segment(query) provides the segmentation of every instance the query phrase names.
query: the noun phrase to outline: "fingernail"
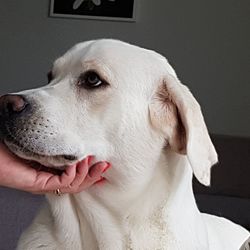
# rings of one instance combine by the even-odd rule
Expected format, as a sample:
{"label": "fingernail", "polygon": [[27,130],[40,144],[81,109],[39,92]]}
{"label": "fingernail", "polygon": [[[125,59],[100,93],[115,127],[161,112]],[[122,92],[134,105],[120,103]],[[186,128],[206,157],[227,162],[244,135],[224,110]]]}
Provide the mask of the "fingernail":
{"label": "fingernail", "polygon": [[90,165],[94,157],[95,156],[91,155],[89,156],[88,156],[87,160],[87,164]]}
{"label": "fingernail", "polygon": [[100,179],[95,182],[95,184],[99,183],[107,179],[104,178],[106,177],[102,177],[101,175]]}
{"label": "fingernail", "polygon": [[102,173],[103,173],[108,170],[111,166],[112,165],[108,162],[104,162],[106,163],[106,167],[103,169]]}

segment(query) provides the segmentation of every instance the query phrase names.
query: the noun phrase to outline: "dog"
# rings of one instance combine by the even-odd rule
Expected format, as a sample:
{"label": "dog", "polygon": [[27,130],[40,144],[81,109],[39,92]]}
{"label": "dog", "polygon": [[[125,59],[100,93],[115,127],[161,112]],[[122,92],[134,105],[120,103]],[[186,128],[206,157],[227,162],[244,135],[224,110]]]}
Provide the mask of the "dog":
{"label": "dog", "polygon": [[51,81],[44,87],[4,96],[0,98],[0,110],[1,118],[0,129],[5,145],[19,157],[38,162],[44,166],[62,169],[64,166],[78,162],[88,155],[95,155],[97,160],[106,160],[112,163],[112,168],[103,174],[103,181],[78,194],[57,196],[52,194],[46,195],[48,202],[41,210],[31,225],[21,236],[18,246],[19,250],[45,249],[50,250],[163,250],[238,250],[249,236],[249,232],[240,226],[226,219],[202,213],[197,208],[192,187],[192,174],[204,185],[210,185],[210,169],[217,161],[217,155],[208,133],[199,105],[187,87],[181,83],[167,59],[156,52],[138,47],[124,42],[110,39],[101,39],[79,43],[54,62],[51,74]]}

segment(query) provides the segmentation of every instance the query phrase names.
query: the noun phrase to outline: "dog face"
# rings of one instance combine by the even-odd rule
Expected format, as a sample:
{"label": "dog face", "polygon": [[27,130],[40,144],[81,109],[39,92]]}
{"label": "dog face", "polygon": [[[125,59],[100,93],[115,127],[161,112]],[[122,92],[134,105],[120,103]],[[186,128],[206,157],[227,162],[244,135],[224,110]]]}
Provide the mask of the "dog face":
{"label": "dog face", "polygon": [[[196,175],[203,183],[207,184],[209,169],[212,163],[216,162],[216,154],[210,140],[198,105],[189,91],[178,80],[174,71],[164,57],[152,51],[147,50],[115,40],[98,40],[78,44],[55,62],[50,74],[51,78],[49,84],[42,88],[20,92],[16,95],[8,95],[0,98],[0,112],[1,118],[0,129],[5,144],[15,153],[22,158],[35,160],[46,166],[61,168],[66,165],[80,160],[89,155],[95,155],[99,158],[113,161],[122,159],[136,164],[139,157],[149,161],[158,157],[166,142],[171,149],[183,154],[187,154]],[[144,176],[149,175],[151,170],[138,167],[138,169],[114,169],[119,173],[124,172],[124,176],[133,176],[144,170]]]}

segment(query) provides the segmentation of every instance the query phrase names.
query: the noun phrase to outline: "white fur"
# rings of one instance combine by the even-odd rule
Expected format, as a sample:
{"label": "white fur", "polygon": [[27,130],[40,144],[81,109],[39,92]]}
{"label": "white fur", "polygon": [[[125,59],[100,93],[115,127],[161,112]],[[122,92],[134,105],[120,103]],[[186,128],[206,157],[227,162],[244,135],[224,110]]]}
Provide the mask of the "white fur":
{"label": "white fur", "polygon": [[[211,167],[217,160],[217,156],[208,134],[199,106],[187,88],[179,82],[174,71],[165,58],[155,52],[114,40],[98,40],[78,44],[56,61],[53,68],[54,80],[43,88],[21,92],[29,98],[35,100],[40,108],[34,117],[40,121],[42,134],[49,131],[53,133],[45,145],[41,138],[39,142],[33,140],[25,142],[27,147],[32,143],[36,152],[48,155],[63,153],[77,155],[79,160],[90,154],[96,156],[98,160],[106,160],[112,162],[112,168],[104,174],[107,182],[93,186],[87,190],[78,194],[61,196],[47,195],[48,203],[40,212],[30,227],[23,234],[19,242],[18,250],[44,249],[49,250],[61,249],[84,250],[156,250],[160,249],[177,250],[237,250],[250,235],[245,229],[225,219],[200,213],[196,205],[192,188],[192,178],[193,172],[202,183],[209,184]],[[178,125],[168,126],[168,119],[164,119],[164,108],[156,97],[156,89],[164,83],[170,97],[170,101],[180,116],[185,130],[186,140],[184,151],[180,154],[171,149],[176,146],[171,144],[171,137]],[[101,90],[89,91],[76,85],[79,74],[90,69],[95,69],[111,86]],[[60,164],[51,157],[35,159],[44,164],[55,166]],[[25,155],[9,144],[6,144],[23,158],[33,158]],[[162,116],[162,121],[156,122]]]}

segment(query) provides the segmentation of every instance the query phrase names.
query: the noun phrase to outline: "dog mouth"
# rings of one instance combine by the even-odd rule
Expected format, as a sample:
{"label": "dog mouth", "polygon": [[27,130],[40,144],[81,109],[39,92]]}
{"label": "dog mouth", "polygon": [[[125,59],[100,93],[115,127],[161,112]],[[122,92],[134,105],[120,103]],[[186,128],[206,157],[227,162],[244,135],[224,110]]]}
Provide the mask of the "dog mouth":
{"label": "dog mouth", "polygon": [[79,161],[77,156],[70,154],[47,155],[46,155],[35,152],[34,152],[28,148],[21,145],[17,142],[4,140],[2,143],[15,155],[19,158],[25,163],[29,166],[39,171],[43,171],[59,175],[61,175],[68,166],[73,164]]}
{"label": "dog mouth", "polygon": [[59,169],[54,168],[43,165],[41,163],[37,162],[34,160],[28,160],[22,159],[24,162],[25,163],[32,168],[38,171],[41,171],[51,173],[55,175],[62,175],[64,171],[67,166],[63,166]]}

